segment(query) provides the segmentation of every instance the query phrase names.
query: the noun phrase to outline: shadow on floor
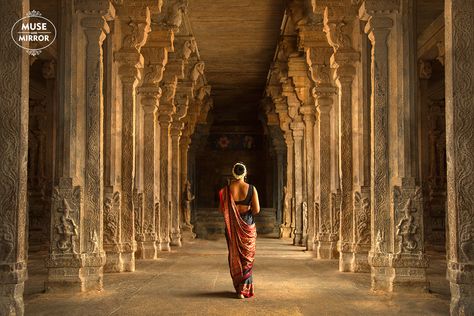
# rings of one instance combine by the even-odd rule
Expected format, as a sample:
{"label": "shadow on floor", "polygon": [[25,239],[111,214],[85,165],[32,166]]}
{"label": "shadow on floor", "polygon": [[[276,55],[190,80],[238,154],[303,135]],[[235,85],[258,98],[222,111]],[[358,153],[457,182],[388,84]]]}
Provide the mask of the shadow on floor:
{"label": "shadow on floor", "polygon": [[232,298],[236,299],[236,293],[231,291],[211,291],[207,292],[202,292],[188,293],[184,293],[179,296],[191,298],[189,297],[204,298]]}

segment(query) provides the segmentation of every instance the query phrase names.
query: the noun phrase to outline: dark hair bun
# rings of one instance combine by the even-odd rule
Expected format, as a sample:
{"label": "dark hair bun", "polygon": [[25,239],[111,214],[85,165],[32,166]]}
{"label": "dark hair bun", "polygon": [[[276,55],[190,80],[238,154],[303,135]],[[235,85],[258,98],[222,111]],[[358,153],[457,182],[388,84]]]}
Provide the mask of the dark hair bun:
{"label": "dark hair bun", "polygon": [[240,176],[240,175],[244,174],[245,170],[245,169],[244,165],[240,164],[236,164],[233,171],[235,174]]}

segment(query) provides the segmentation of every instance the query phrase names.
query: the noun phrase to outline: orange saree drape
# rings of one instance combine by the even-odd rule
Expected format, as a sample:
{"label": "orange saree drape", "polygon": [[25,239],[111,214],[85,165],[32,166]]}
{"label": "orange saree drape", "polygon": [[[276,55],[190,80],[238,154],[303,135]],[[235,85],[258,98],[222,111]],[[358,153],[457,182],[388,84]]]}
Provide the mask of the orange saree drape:
{"label": "orange saree drape", "polygon": [[229,255],[228,257],[230,272],[236,292],[246,297],[250,297],[254,295],[254,290],[252,276],[252,271],[256,248],[256,227],[254,223],[249,224],[244,220],[239,212],[230,192],[230,187],[226,186],[225,188],[221,189],[219,193],[221,206],[220,209],[223,214],[226,228],[226,237]]}

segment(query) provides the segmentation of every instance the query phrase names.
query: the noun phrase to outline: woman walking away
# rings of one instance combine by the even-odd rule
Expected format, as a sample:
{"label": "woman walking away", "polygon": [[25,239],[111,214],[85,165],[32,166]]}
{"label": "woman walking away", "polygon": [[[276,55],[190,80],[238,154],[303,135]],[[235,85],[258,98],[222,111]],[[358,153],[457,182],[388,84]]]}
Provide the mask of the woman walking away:
{"label": "woman walking away", "polygon": [[252,271],[256,248],[256,238],[257,236],[254,215],[259,213],[260,207],[256,188],[252,185],[245,182],[247,171],[243,163],[238,162],[233,167],[232,172],[234,179],[231,184],[221,189],[219,193],[220,199],[220,210],[223,214],[226,228],[225,232],[229,254],[228,257],[230,272],[238,298],[250,297],[254,296],[254,288],[252,278]]}

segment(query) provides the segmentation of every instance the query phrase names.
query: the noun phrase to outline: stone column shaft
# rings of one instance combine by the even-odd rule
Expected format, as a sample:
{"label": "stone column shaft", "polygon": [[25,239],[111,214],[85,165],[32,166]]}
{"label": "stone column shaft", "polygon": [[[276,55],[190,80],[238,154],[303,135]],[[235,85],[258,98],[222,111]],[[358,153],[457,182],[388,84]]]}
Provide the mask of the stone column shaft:
{"label": "stone column shaft", "polygon": [[[84,80],[83,90],[78,93],[86,99],[79,98],[79,106],[83,106],[85,118],[83,122],[75,122],[82,132],[75,136],[85,136],[84,142],[77,140],[77,143],[86,145],[76,159],[85,159],[81,164],[84,168],[78,174],[74,174],[74,178],[60,177],[58,185],[54,188],[52,198],[51,235],[51,245],[50,254],[46,262],[48,269],[48,278],[45,285],[47,291],[100,291],[103,287],[102,279],[105,260],[105,254],[103,250],[103,115],[103,74],[102,43],[109,29],[105,19],[113,17],[115,9],[108,3],[81,3],[76,9],[78,13],[78,30],[77,49],[85,51],[85,55],[72,66]],[[65,94],[73,93],[65,86]],[[73,182],[83,183],[83,187],[73,184]]]}
{"label": "stone column shaft", "polygon": [[445,4],[445,15],[446,27],[445,31],[446,45],[445,67],[446,79],[446,107],[447,167],[448,255],[448,267],[447,276],[450,283],[451,295],[451,315],[474,315],[474,309],[474,194],[474,138],[473,129],[474,115],[473,100],[474,83],[472,75],[474,71],[474,37],[471,31],[474,27],[474,1],[447,0]]}
{"label": "stone column shaft", "polygon": [[[121,208],[121,240],[122,242],[121,249],[123,264],[123,270],[127,272],[131,272],[135,270],[135,253],[136,249],[135,232],[134,195],[135,183],[135,152],[136,148],[135,143],[135,117],[136,113],[135,96],[135,88],[138,82],[138,70],[135,66],[122,65],[119,70],[122,83],[122,140],[121,185],[122,193]],[[137,53],[134,57],[140,60],[141,56]]]}
{"label": "stone column shaft", "polygon": [[180,198],[181,194],[180,183],[180,153],[179,146],[180,138],[182,133],[181,131],[185,124],[178,121],[172,123],[171,134],[171,158],[172,197],[172,201],[173,209],[171,221],[171,245],[180,247],[182,246],[181,237],[180,226],[181,222],[180,215],[181,207]]}
{"label": "stone column shaft", "polygon": [[389,121],[389,101],[388,68],[389,62],[387,41],[394,21],[388,16],[381,17],[371,17],[366,26],[365,30],[369,35],[372,45],[371,78],[372,93],[371,98],[371,196],[371,212],[372,246],[369,256],[369,262],[371,266],[372,290],[390,290],[391,269],[389,269],[389,259],[387,253],[391,247],[391,228],[392,224],[390,210],[390,194],[389,131],[388,127]]}
{"label": "stone column shaft", "polygon": [[170,164],[171,160],[170,140],[171,110],[167,112],[164,108],[160,108],[159,114],[160,136],[160,227],[160,242],[162,251],[170,251],[170,228],[171,180],[171,168]]}
{"label": "stone column shaft", "polygon": [[[24,285],[27,275],[26,265],[27,221],[27,171],[28,137],[29,78],[29,57],[24,50],[18,48],[11,39],[9,32],[1,32],[0,37],[0,57],[2,61],[1,67],[4,74],[0,88],[2,115],[0,122],[0,155],[2,162],[0,168],[0,214],[0,314],[8,316],[23,315],[24,311],[23,297]],[[28,9],[28,1],[15,0],[0,3],[0,11],[9,13],[3,15],[0,24],[3,30],[9,30],[16,21],[25,15]]]}
{"label": "stone column shaft", "polygon": [[136,235],[140,238],[137,241],[137,258],[142,259],[157,259],[157,244],[155,204],[156,203],[155,188],[155,176],[154,167],[158,162],[156,158],[155,137],[156,124],[157,120],[156,115],[160,95],[162,90],[158,87],[141,87],[139,91],[143,94],[142,103],[144,110],[144,190],[144,197],[143,220],[142,231]]}
{"label": "stone column shaft", "polygon": [[316,180],[314,177],[314,138],[315,108],[311,106],[306,106],[300,110],[304,115],[303,117],[305,126],[304,127],[305,152],[306,168],[306,181],[307,199],[306,214],[303,214],[303,221],[307,222],[303,226],[306,231],[303,231],[305,243],[308,250],[313,250],[315,225],[314,220],[315,216],[314,211],[314,187]]}
{"label": "stone column shaft", "polygon": [[280,237],[287,238],[291,238],[295,235],[292,229],[293,218],[292,220],[293,208],[293,198],[292,194],[293,190],[293,169],[294,151],[293,140],[291,135],[289,131],[285,131],[284,135],[287,148],[287,157],[286,180],[286,191],[284,195],[283,217],[282,224],[280,231]]}
{"label": "stone column shaft", "polygon": [[320,174],[319,182],[320,186],[319,205],[319,215],[318,213],[319,229],[317,247],[317,259],[332,259],[336,258],[336,243],[330,239],[331,227],[331,144],[330,134],[331,128],[331,106],[333,102],[331,93],[335,93],[331,86],[327,88],[328,92],[316,86],[315,91],[319,116],[319,131],[320,139],[319,154],[320,164],[319,168]]}
{"label": "stone column shaft", "polygon": [[294,165],[294,198],[295,206],[294,204],[295,220],[295,235],[293,241],[293,245],[303,245],[303,211],[304,207],[303,184],[303,177],[304,151],[303,146],[304,126],[303,122],[294,122],[290,124],[290,126],[294,142],[294,157],[293,161]]}

